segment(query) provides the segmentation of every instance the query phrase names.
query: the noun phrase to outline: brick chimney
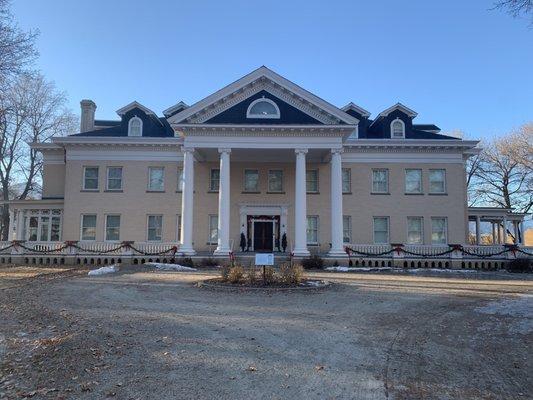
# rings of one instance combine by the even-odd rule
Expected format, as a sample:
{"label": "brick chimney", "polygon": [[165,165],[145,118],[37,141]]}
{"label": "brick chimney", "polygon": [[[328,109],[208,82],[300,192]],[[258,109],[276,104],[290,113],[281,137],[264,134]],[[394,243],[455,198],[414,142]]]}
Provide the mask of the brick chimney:
{"label": "brick chimney", "polygon": [[94,126],[96,105],[92,100],[85,99],[80,102],[81,107],[80,128],[80,133],[94,130]]}

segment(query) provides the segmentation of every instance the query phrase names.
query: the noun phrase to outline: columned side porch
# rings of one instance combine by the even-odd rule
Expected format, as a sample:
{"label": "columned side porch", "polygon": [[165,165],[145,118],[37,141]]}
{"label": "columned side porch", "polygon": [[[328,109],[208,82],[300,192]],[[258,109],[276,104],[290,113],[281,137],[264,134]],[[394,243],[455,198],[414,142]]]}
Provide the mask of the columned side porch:
{"label": "columned side porch", "polygon": [[469,228],[469,234],[468,241],[470,244],[481,245],[515,244],[524,245],[525,241],[524,234],[524,218],[529,214],[515,213],[508,209],[496,207],[468,207],[468,217],[469,223],[474,222],[473,230]]}

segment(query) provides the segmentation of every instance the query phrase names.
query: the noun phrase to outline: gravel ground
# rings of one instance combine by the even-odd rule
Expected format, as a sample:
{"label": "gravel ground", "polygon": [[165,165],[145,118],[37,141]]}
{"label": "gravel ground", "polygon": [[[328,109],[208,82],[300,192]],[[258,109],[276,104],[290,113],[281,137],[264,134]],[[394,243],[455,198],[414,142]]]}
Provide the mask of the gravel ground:
{"label": "gravel ground", "polygon": [[44,270],[42,275],[32,269],[0,267],[0,398],[100,399],[104,398],[133,399],[330,399],[528,399],[533,397],[532,359],[533,325],[533,281],[531,276],[492,273],[427,275],[361,274],[314,272],[311,276],[336,282],[330,290],[311,292],[214,291],[196,287],[193,282],[213,276],[214,272],[157,272],[144,268],[126,268],[117,274],[89,277],[86,270]]}

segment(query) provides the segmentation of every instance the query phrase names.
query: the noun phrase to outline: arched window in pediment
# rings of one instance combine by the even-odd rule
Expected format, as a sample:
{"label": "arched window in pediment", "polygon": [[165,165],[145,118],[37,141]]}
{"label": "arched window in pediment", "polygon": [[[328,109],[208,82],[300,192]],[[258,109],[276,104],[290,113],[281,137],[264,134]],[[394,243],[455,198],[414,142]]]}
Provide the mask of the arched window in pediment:
{"label": "arched window in pediment", "polygon": [[249,118],[280,119],[280,112],[279,108],[275,102],[269,99],[262,97],[264,98],[257,99],[250,104],[248,108],[246,117]]}

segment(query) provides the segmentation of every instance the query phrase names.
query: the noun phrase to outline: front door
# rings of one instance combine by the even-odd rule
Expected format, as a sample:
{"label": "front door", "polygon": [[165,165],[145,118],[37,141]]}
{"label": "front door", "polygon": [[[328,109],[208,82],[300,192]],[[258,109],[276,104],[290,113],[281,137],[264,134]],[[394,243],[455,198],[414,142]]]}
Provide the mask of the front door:
{"label": "front door", "polygon": [[254,221],[254,238],[253,242],[254,250],[255,251],[273,252],[273,221]]}

